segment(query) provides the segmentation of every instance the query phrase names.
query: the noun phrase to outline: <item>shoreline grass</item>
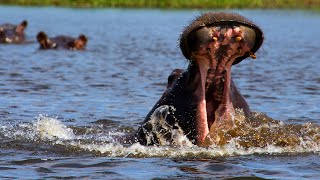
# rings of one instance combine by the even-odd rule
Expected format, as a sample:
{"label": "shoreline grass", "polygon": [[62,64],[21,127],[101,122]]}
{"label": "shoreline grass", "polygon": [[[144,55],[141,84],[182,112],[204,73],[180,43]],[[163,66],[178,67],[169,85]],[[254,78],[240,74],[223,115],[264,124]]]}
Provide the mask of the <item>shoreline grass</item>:
{"label": "shoreline grass", "polygon": [[315,9],[320,10],[320,0],[0,0],[0,5],[8,5],[31,6],[55,6],[66,7],[89,8],[153,8],[176,9]]}

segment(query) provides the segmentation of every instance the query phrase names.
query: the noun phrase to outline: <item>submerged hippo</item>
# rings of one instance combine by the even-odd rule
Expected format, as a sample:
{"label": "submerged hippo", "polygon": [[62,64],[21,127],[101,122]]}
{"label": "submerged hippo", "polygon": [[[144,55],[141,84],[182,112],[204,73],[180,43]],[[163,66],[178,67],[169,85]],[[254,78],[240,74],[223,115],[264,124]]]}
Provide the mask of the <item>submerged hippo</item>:
{"label": "submerged hippo", "polygon": [[236,108],[242,109],[246,117],[250,117],[250,109],[244,98],[237,89],[231,78],[231,66],[240,62],[247,57],[256,58],[255,53],[263,43],[263,33],[261,29],[250,21],[242,16],[238,14],[220,12],[216,13],[204,13],[187,26],[180,37],[180,48],[185,58],[189,60],[189,67],[185,70],[176,69],[169,77],[167,89],[162,96],[149,113],[135,135],[136,140],[144,145],[162,144],[161,142],[163,138],[168,142],[172,138],[177,130],[182,131],[191,142],[198,145],[202,145],[207,137],[210,129],[230,129],[233,125],[233,121]]}
{"label": "submerged hippo", "polygon": [[50,38],[43,32],[42,31],[38,33],[37,38],[38,43],[39,41],[40,47],[38,48],[43,49],[57,49],[62,48],[72,50],[84,50],[88,40],[86,36],[82,34],[80,34],[78,38],[75,38],[67,36],[62,35]]}
{"label": "submerged hippo", "polygon": [[0,25],[0,43],[13,43],[17,44],[22,43],[25,41],[25,34],[24,30],[25,30],[28,24],[29,23],[25,20],[20,23],[21,24],[16,25],[10,24],[4,24]]}

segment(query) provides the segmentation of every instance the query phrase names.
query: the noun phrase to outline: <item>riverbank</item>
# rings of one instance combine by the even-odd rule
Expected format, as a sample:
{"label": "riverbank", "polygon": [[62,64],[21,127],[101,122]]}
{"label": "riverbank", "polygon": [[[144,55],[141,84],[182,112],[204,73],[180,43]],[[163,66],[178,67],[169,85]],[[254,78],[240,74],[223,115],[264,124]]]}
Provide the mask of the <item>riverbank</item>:
{"label": "riverbank", "polygon": [[122,8],[160,8],[183,9],[320,9],[320,5],[319,0],[217,0],[219,1],[213,0],[153,0],[134,0],[136,1],[128,0],[41,0],[43,1],[35,0],[0,0],[0,5],[10,5],[33,6],[55,6],[68,7],[91,8],[99,8],[108,7],[115,8],[113,7]]}

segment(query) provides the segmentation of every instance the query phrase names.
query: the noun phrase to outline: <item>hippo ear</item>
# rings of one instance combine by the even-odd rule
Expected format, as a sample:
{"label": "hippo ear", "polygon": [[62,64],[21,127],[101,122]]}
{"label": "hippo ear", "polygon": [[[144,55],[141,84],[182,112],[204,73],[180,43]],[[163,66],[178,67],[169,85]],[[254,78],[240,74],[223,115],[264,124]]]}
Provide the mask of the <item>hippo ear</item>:
{"label": "hippo ear", "polygon": [[0,28],[0,42],[1,40],[1,39],[5,37],[5,33],[4,33],[3,29]]}
{"label": "hippo ear", "polygon": [[27,20],[23,20],[20,24],[20,26],[21,26],[25,28],[28,26],[28,21]]}
{"label": "hippo ear", "polygon": [[1,36],[4,35],[4,31],[3,28],[0,28],[0,34]]}
{"label": "hippo ear", "polygon": [[78,38],[73,41],[72,44],[70,44],[71,49],[75,49],[80,50],[84,49],[88,40],[86,36],[82,34],[80,34]]}
{"label": "hippo ear", "polygon": [[82,34],[80,34],[78,38],[78,40],[82,41],[85,45],[86,44],[88,40],[86,36]]}
{"label": "hippo ear", "polygon": [[42,31],[40,31],[37,35],[36,37],[39,43],[43,42],[41,41],[46,41],[47,39],[47,35]]}
{"label": "hippo ear", "polygon": [[38,33],[36,37],[38,42],[39,42],[40,46],[40,48],[44,48],[44,49],[48,48],[48,39],[47,35],[43,32],[42,31]]}
{"label": "hippo ear", "polygon": [[22,33],[25,29],[27,27],[28,23],[26,20],[22,21],[16,28],[16,32],[18,33]]}

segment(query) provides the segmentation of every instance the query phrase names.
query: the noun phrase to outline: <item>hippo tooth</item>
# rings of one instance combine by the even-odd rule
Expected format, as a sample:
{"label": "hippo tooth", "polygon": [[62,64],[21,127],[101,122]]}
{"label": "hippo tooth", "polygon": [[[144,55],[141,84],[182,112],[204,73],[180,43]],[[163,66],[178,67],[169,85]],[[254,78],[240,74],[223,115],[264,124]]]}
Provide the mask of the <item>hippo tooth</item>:
{"label": "hippo tooth", "polygon": [[238,36],[235,38],[236,42],[238,42],[242,40],[242,37]]}
{"label": "hippo tooth", "polygon": [[214,42],[218,40],[219,39],[215,36],[212,38]]}
{"label": "hippo tooth", "polygon": [[256,55],[251,51],[250,50],[247,54],[253,59],[256,59]]}

